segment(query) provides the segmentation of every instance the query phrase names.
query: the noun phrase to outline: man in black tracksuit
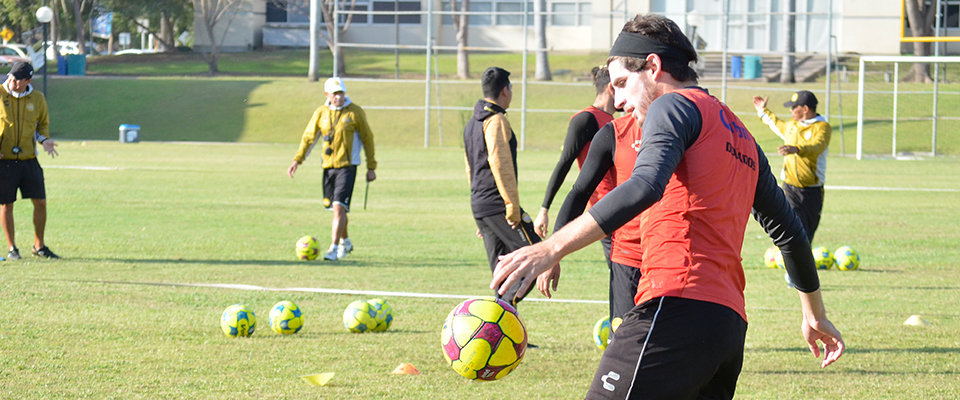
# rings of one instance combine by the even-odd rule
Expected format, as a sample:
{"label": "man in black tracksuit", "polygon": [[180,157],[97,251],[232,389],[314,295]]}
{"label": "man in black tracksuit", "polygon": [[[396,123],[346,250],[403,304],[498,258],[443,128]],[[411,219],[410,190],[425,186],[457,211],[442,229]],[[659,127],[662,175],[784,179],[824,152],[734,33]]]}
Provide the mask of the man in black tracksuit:
{"label": "man in black tracksuit", "polygon": [[[478,228],[478,233],[483,239],[492,272],[497,264],[499,256],[507,254],[521,247],[541,241],[534,232],[532,220],[520,207],[518,195],[516,157],[517,140],[504,114],[512,99],[512,86],[508,78],[509,72],[497,67],[490,67],[483,73],[482,84],[484,98],[476,103],[473,116],[465,126],[464,137],[466,168],[471,188],[471,206]],[[515,306],[532,289],[532,285],[523,293],[518,293],[520,281],[502,295],[496,296]]]}

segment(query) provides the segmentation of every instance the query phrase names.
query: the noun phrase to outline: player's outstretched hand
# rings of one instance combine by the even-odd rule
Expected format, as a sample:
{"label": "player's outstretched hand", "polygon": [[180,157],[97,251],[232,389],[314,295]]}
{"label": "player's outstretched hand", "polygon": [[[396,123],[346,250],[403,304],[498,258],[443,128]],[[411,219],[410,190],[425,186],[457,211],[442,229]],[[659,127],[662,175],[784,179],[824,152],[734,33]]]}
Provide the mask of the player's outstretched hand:
{"label": "player's outstretched hand", "polygon": [[290,166],[287,171],[289,178],[293,178],[296,171],[297,171],[299,164],[296,160]]}
{"label": "player's outstretched hand", "polygon": [[51,139],[46,139],[42,144],[43,147],[46,152],[53,158],[54,158],[59,155],[55,148],[57,146],[59,146]]}
{"label": "player's outstretched hand", "polygon": [[536,244],[525,246],[513,252],[501,257],[494,271],[490,288],[498,291],[502,295],[515,283],[524,278],[523,283],[518,292],[525,293],[528,287],[534,282],[534,278],[551,268],[558,265],[559,259],[543,241]]}
{"label": "player's outstretched hand", "polygon": [[551,291],[551,286],[553,291],[557,290],[561,269],[559,264],[554,267],[541,274],[537,278],[537,288],[546,298],[552,298]]}
{"label": "player's outstretched hand", "polygon": [[839,359],[845,350],[845,346],[840,333],[829,320],[824,319],[820,320],[804,318],[801,328],[805,339],[811,352],[814,356],[819,358],[820,354],[820,349],[816,341],[823,343],[824,357],[821,367],[826,367]]}
{"label": "player's outstretched hand", "polygon": [[765,108],[768,101],[768,97],[753,96],[753,103],[757,111],[763,110]]}
{"label": "player's outstretched hand", "polygon": [[549,220],[548,209],[541,207],[540,211],[537,216],[534,223],[534,227],[536,234],[542,238],[546,238],[548,230]]}

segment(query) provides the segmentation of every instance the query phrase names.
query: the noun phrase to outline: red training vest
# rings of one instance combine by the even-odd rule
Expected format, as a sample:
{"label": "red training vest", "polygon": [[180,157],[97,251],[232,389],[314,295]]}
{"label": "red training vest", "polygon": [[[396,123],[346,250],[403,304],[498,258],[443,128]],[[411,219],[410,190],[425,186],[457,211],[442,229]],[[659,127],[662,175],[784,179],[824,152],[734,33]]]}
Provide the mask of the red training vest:
{"label": "red training vest", "polygon": [[[607,174],[604,178],[598,185],[591,197],[588,203],[588,208],[598,201],[616,186],[614,182],[614,178],[612,172]],[[588,112],[592,114],[596,120],[600,129],[613,120],[613,116],[602,110],[592,105],[580,112]],[[577,159],[578,165],[578,169],[582,168],[583,162],[584,164],[590,145],[589,141],[578,155]]]}
{"label": "red training vest", "polygon": [[[641,127],[633,115],[627,115],[613,120],[615,136],[614,166],[612,169],[615,173],[614,185],[618,185],[629,179],[633,172],[641,140]],[[613,233],[611,257],[611,261],[640,269],[642,259],[640,215],[619,228]]]}
{"label": "red training vest", "polygon": [[696,104],[702,117],[702,129],[696,142],[686,150],[667,186],[662,199],[641,215],[643,259],[641,278],[636,299],[637,304],[662,296],[678,297],[711,302],[729,307],[746,319],[743,293],[745,282],[740,255],[746,225],[750,216],[758,178],[757,147],[754,138],[728,107],[701,89],[690,88],[675,91]]}

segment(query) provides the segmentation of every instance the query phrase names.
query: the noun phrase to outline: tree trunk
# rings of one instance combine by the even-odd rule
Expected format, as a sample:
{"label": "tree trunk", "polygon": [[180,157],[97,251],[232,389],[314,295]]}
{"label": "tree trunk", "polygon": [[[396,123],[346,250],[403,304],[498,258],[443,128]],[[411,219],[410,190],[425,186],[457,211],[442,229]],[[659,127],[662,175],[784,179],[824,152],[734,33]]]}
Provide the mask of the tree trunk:
{"label": "tree trunk", "polygon": [[210,57],[206,59],[209,66],[209,72],[212,76],[219,72],[218,67],[218,48],[216,39],[214,31],[214,27],[205,17],[204,23],[210,42],[211,51],[210,53]]}
{"label": "tree trunk", "polygon": [[345,76],[345,63],[343,51],[342,47],[337,46],[336,50],[337,54],[337,63],[336,68],[337,74],[336,76]]}
{"label": "tree trunk", "polygon": [[[469,53],[465,48],[468,44],[468,38],[469,16],[465,14],[453,17],[460,22],[455,24],[457,29],[457,72],[458,79],[470,79],[469,62]],[[462,11],[469,11],[469,0],[462,0],[461,7]],[[452,9],[456,9],[455,0],[450,0],[453,4]]]}
{"label": "tree trunk", "polygon": [[796,12],[796,0],[784,0],[787,12],[791,14],[786,15],[786,22],[784,28],[784,53],[782,61],[780,79],[780,83],[795,83],[795,59],[796,43],[795,39],[796,33],[796,17],[794,13]]}
{"label": "tree trunk", "polygon": [[552,81],[552,76],[549,65],[548,55],[546,50],[547,46],[546,37],[546,16],[544,13],[546,6],[546,0],[536,0],[534,3],[534,24],[536,53],[536,58],[535,79],[539,81]]}
{"label": "tree trunk", "polygon": [[50,48],[52,48],[52,52],[54,56],[54,63],[56,63],[59,56],[60,55],[58,47],[56,44],[58,42],[57,38],[58,38],[60,32],[59,21],[59,8],[57,7],[56,0],[50,3],[54,16],[50,23],[50,34],[48,38],[48,42],[46,45]]}
{"label": "tree trunk", "polygon": [[172,25],[170,21],[169,16],[165,11],[161,11],[160,16],[160,35],[159,46],[160,52],[171,52],[175,50],[174,42]]}
{"label": "tree trunk", "polygon": [[78,48],[81,54],[86,54],[84,32],[85,34],[84,23],[82,16],[82,12],[81,3],[84,0],[72,0],[73,9],[75,18],[77,34],[77,38]]}
{"label": "tree trunk", "polygon": [[[932,36],[932,25],[936,14],[935,4],[928,4],[923,0],[905,0],[907,17],[910,26],[911,32],[914,37],[927,36]],[[930,83],[933,81],[930,74],[930,63],[915,63],[911,69],[910,73],[903,78],[904,81]],[[930,55],[930,43],[914,42],[913,47],[915,56],[926,56]]]}

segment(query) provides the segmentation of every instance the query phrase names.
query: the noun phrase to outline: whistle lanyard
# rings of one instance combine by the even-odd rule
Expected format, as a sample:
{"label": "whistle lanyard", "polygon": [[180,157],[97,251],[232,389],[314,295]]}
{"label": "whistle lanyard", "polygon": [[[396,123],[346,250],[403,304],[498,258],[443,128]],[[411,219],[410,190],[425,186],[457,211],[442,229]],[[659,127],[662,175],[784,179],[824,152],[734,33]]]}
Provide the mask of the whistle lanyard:
{"label": "whistle lanyard", "polygon": [[[22,138],[23,124],[23,109],[21,103],[22,98],[11,96],[15,99],[17,111],[15,113],[17,117],[13,122],[14,126],[16,130],[16,140],[13,147],[11,151],[18,160],[20,151],[21,153],[20,143]],[[6,139],[6,135],[4,135],[1,139]]]}

